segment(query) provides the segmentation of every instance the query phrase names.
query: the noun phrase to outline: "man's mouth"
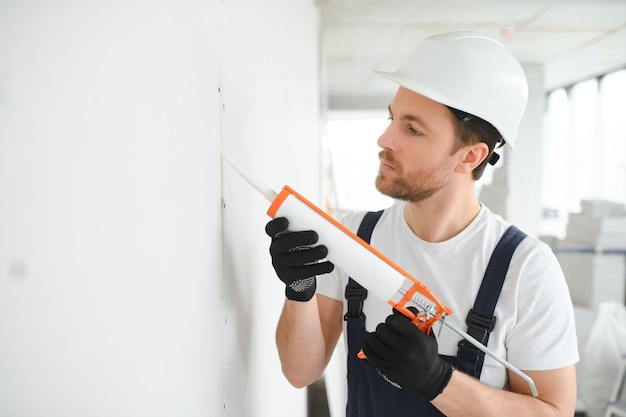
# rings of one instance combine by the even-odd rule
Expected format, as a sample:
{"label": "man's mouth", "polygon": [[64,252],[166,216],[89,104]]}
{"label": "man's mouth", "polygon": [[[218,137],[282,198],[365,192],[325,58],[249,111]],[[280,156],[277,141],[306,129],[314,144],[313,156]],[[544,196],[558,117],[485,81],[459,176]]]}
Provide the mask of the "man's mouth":
{"label": "man's mouth", "polygon": [[390,171],[395,170],[395,167],[384,160],[382,158],[380,161],[380,165],[379,169],[382,171]]}
{"label": "man's mouth", "polygon": [[382,171],[394,171],[396,170],[395,163],[392,158],[387,157],[385,151],[381,151],[379,154],[380,167],[378,168]]}

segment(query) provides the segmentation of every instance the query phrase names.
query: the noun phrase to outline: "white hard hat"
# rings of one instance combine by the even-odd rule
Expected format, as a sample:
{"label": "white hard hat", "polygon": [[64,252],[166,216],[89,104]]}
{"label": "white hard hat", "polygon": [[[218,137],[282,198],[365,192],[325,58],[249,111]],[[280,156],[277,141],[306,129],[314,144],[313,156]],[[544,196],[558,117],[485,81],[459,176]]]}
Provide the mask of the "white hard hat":
{"label": "white hard hat", "polygon": [[527,81],[521,65],[499,42],[480,33],[467,31],[458,31],[432,36],[421,41],[402,66],[394,72],[375,71],[377,74],[406,88],[440,103],[473,115],[489,122],[497,129],[509,146],[513,148],[517,134],[517,129],[526,108],[528,93]]}

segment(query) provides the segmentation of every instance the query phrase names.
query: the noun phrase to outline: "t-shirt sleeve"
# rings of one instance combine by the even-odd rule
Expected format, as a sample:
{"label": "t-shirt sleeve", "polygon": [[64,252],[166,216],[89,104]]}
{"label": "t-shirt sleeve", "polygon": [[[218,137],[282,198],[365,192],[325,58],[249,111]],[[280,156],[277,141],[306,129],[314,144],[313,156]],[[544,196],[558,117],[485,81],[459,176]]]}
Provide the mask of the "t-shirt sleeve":
{"label": "t-shirt sleeve", "polygon": [[575,327],[573,307],[567,284],[557,259],[546,244],[536,243],[524,261],[517,261],[513,258],[510,269],[518,269],[520,275],[516,323],[506,339],[508,360],[522,370],[542,370],[557,369],[575,364],[579,360]]}
{"label": "t-shirt sleeve", "polygon": [[340,272],[336,268],[331,273],[320,276],[317,277],[317,289],[316,293],[333,299],[343,301],[343,290],[341,282]]}

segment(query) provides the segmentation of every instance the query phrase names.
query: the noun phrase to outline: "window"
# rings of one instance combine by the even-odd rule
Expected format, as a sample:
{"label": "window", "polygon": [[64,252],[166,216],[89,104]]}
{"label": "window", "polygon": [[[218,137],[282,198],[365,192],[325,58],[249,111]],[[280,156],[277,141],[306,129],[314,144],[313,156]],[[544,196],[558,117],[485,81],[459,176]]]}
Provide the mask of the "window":
{"label": "window", "polygon": [[600,118],[599,141],[601,145],[598,161],[598,176],[595,186],[599,198],[626,203],[626,119],[624,112],[626,105],[626,69],[604,76],[600,83],[600,100],[599,107],[601,111]]}
{"label": "window", "polygon": [[551,234],[562,238],[565,234],[568,213],[581,211],[580,200],[595,199],[626,203],[626,119],[620,110],[626,107],[626,70],[622,70],[597,79],[588,80],[569,87],[553,90],[548,94],[545,124],[543,170],[545,177],[542,195],[544,214],[543,234]]}

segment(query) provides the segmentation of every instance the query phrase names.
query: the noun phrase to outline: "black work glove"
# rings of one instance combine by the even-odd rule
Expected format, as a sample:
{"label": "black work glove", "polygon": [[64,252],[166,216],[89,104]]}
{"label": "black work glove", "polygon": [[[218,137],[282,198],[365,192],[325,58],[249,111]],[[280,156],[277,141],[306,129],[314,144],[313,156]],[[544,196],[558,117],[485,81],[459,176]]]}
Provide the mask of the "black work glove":
{"label": "black work glove", "polygon": [[272,264],[278,276],[286,285],[285,295],[289,299],[297,301],[309,301],[316,292],[316,275],[328,273],[334,269],[334,265],[330,261],[319,262],[326,257],[328,252],[327,248],[323,245],[312,247],[318,240],[318,234],[314,231],[305,231],[293,232],[288,230],[288,219],[281,217],[268,222],[265,229],[267,234],[272,238],[270,249]]}
{"label": "black work glove", "polygon": [[370,363],[378,369],[382,377],[397,388],[414,390],[423,397],[430,401],[440,394],[447,385],[451,377],[453,369],[451,365],[440,359],[438,355],[438,345],[432,330],[428,336],[421,332],[417,326],[401,313],[394,309],[392,315],[388,316],[385,322],[378,325],[374,333],[369,333],[363,342],[362,349]]}

